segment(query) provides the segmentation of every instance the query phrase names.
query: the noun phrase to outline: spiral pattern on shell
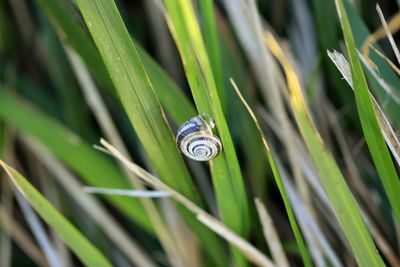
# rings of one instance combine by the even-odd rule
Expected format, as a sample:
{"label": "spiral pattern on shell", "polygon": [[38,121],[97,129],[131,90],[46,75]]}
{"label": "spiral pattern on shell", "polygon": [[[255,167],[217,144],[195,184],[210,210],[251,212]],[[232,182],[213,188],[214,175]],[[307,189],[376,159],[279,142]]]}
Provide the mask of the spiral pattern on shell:
{"label": "spiral pattern on shell", "polygon": [[221,152],[222,146],[220,139],[215,135],[213,135],[211,128],[207,123],[202,116],[198,116],[187,121],[179,128],[177,133],[176,142],[181,151],[188,157],[194,160],[199,161],[206,161],[210,160],[214,158]]}

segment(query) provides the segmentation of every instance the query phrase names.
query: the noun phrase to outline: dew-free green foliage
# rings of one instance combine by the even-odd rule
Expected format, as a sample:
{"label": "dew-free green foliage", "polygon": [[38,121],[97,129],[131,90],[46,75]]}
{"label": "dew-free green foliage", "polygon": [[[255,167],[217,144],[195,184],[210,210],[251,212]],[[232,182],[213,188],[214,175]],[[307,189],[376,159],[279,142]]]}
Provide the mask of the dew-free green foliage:
{"label": "dew-free green foliage", "polygon": [[29,203],[42,218],[43,220],[47,222],[67,245],[86,266],[91,267],[96,267],[100,266],[107,267],[111,267],[112,265],[100,251],[92,244],[67,220],[29,183],[21,174],[4,162],[0,160],[1,167],[6,171],[12,182],[24,196]]}

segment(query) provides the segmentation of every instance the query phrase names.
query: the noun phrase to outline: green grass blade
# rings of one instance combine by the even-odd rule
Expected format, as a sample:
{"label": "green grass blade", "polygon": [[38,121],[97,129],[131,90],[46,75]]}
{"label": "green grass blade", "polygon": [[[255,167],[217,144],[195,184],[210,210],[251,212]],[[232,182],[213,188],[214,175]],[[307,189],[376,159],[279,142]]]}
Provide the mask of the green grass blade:
{"label": "green grass blade", "polygon": [[[115,96],[115,92],[113,86],[103,62],[97,49],[93,43],[86,34],[80,24],[75,20],[73,15],[63,1],[53,0],[37,0],[40,7],[48,16],[61,37],[81,56],[93,74],[103,87],[107,89]],[[184,94],[159,65],[147,54],[145,50],[135,43],[137,49],[140,57],[150,79],[154,86],[154,89],[158,95],[161,103],[177,124],[183,123],[187,118],[187,116],[194,116],[195,110],[190,102]],[[179,105],[175,104],[179,101]]]}
{"label": "green grass blade", "polygon": [[286,192],[280,172],[277,164],[273,154],[269,147],[268,142],[254,113],[241,94],[239,89],[232,79],[232,84],[238,96],[250,115],[262,139],[264,148],[276,183],[284,203],[285,208],[289,219],[290,224],[296,240],[304,265],[308,267],[311,267],[312,265],[311,259],[301,234],[300,229],[297,223],[293,210]]}
{"label": "green grass blade", "polygon": [[366,141],[372,158],[388,198],[397,221],[400,222],[400,181],[398,176],[381,131],[379,125],[370,95],[367,83],[358,55],[350,25],[342,0],[336,0],[336,4],[349,56],[353,82],[358,112]]}
{"label": "green grass blade", "polygon": [[[363,20],[360,14],[357,13],[357,9],[347,0],[343,1],[343,2],[347,15],[350,26],[353,30],[352,32],[356,47],[361,50],[364,42],[371,33],[366,24]],[[400,80],[393,69],[390,66],[383,58],[377,55],[374,51],[370,51],[370,58],[376,65],[379,70],[379,73],[382,79],[384,79],[387,83],[392,85],[395,89],[400,87]],[[385,101],[386,110],[390,111],[391,116],[393,121],[400,125],[400,119],[398,115],[400,111],[399,105],[389,96],[389,98],[387,94],[371,75],[367,75],[370,80],[373,88],[381,101]],[[373,46],[382,52],[383,51],[378,43],[374,43]],[[378,16],[374,15],[376,17]]]}
{"label": "green grass blade", "polygon": [[[114,2],[110,0],[78,0],[78,6],[98,48],[120,98],[121,102],[150,161],[161,179],[167,184],[199,205],[201,201],[180,153],[176,145],[175,140],[152,84],[148,77],[138,53],[132,41]],[[186,219],[201,240],[206,244],[206,248],[216,261],[220,261],[218,244],[215,235],[201,225],[189,213],[183,213]]]}
{"label": "green grass blade", "polygon": [[[188,118],[196,116],[197,113],[193,105],[186,96],[176,84],[168,75],[140,46],[135,43],[136,48],[148,75],[150,80],[152,83],[159,98],[162,105],[171,116],[175,123],[179,125],[185,122]],[[175,104],[179,102],[179,105]]]}
{"label": "green grass blade", "polygon": [[64,1],[50,0],[36,0],[42,10],[46,13],[53,24],[59,35],[65,41],[72,46],[88,65],[90,69],[98,81],[106,88],[110,90],[113,86],[105,67],[99,55],[97,50],[93,44],[88,38],[84,31],[75,20],[73,15],[70,13],[65,5]]}
{"label": "green grass blade", "polygon": [[[246,171],[252,180],[252,193],[259,198],[263,200],[267,190],[267,174],[268,170],[265,168],[267,161],[263,147],[263,143],[250,116],[238,98],[233,94],[226,93],[227,108],[231,124],[230,124],[233,138],[236,137],[245,155],[246,160],[244,165],[246,165]],[[239,88],[245,88],[245,75],[238,56],[238,51],[235,51],[233,46],[236,45],[229,42],[234,42],[233,37],[225,35],[224,38],[220,38],[221,50],[224,68],[224,77],[229,77],[236,81]],[[247,102],[251,104],[255,97],[251,97],[249,90],[243,91],[243,95]],[[231,88],[231,84],[228,78],[225,82],[225,91],[228,92]]]}
{"label": "green grass blade", "polygon": [[220,155],[214,159],[211,165],[217,197],[219,207],[223,221],[232,229],[243,234],[247,232],[248,222],[248,203],[240,170],[231,138],[219,100],[214,80],[211,69],[194,12],[193,8],[190,2],[186,1],[169,1],[165,1],[168,14],[170,26],[184,63],[186,73],[196,104],[199,114],[207,114],[213,116],[216,126],[224,147]]}
{"label": "green grass blade", "polygon": [[[193,8],[189,2],[181,1],[166,1],[167,10],[172,23],[173,33],[185,64],[187,75],[198,110],[200,114],[205,113],[213,116],[219,133],[224,146],[223,153],[213,161],[212,166],[216,172],[221,171],[220,179],[225,181],[219,181],[221,184],[216,183],[217,197],[220,207],[221,215],[223,220],[230,221],[228,224],[233,229],[239,232],[245,231],[245,222],[240,220],[246,220],[247,210],[247,203],[240,172],[230,136],[218,97],[214,80],[212,74],[211,69],[195,17]],[[227,199],[223,197],[228,190],[232,192],[235,199],[228,202],[237,202],[227,205]],[[222,194],[222,182],[230,182],[223,187],[224,194]],[[226,211],[231,208],[232,214]],[[232,204],[237,207],[233,209]],[[232,162],[228,158],[233,158]],[[237,212],[242,215],[237,216]]]}
{"label": "green grass blade", "polygon": [[[186,74],[196,105],[199,114],[206,114],[212,116],[215,122],[218,133],[223,145],[221,153],[210,164],[213,183],[216,193],[217,204],[222,220],[226,225],[237,233],[246,236],[248,232],[249,224],[249,205],[243,180],[236,154],[228,127],[219,98],[212,71],[192,4],[190,1],[182,1],[166,0],[165,2],[167,13],[167,21],[180,53],[185,69]],[[241,266],[245,265],[244,259],[237,250],[233,249],[233,255],[237,265]]]}
{"label": "green grass blade", "polygon": [[81,12],[104,61],[125,110],[149,158],[160,177],[177,190],[199,204],[199,198],[183,161],[175,144],[173,136],[152,85],[150,82],[136,50],[119,13],[113,1],[109,0],[99,0],[83,1],[79,0],[78,4]]}
{"label": "green grass blade", "polygon": [[[46,71],[54,89],[56,91],[59,107],[63,114],[63,120],[71,130],[86,139],[90,139],[91,135],[91,129],[87,127],[87,121],[90,116],[76,83],[62,46],[56,34],[52,29],[45,18],[43,18],[41,40],[41,44],[48,60],[46,60]],[[76,109],[77,106],[81,107],[80,109]]]}
{"label": "green grass blade", "polygon": [[[100,187],[119,188],[130,188],[129,184],[123,177],[119,170],[99,152],[95,151],[89,144],[85,143],[82,139],[54,120],[50,118],[36,109],[30,104],[3,90],[0,90],[0,118],[4,121],[16,127],[18,131],[31,136],[36,139],[46,147],[72,169],[89,185]],[[104,197],[109,200],[119,209],[130,218],[146,230],[152,232],[151,224],[144,212],[143,208],[137,200],[112,196]]]}
{"label": "green grass blade", "polygon": [[42,219],[48,223],[66,244],[85,265],[91,267],[96,267],[100,266],[105,267],[112,266],[111,264],[99,250],[95,247],[67,220],[29,183],[22,175],[1,160],[0,159],[0,164],[7,173],[14,184],[30,204],[42,218]]}
{"label": "green grass blade", "polygon": [[290,91],[290,99],[293,112],[298,126],[309,151],[318,171],[323,186],[328,196],[340,225],[351,247],[358,264],[362,267],[368,266],[385,266],[376,248],[358,207],[349,189],[341,172],[332,155],[326,147],[314,125],[308,110],[306,106],[299,82],[295,72],[272,35],[268,32],[266,39],[268,45],[271,51],[283,66]]}
{"label": "green grass blade", "polygon": [[226,102],[226,98],[224,90],[224,80],[221,55],[219,41],[217,25],[216,24],[213,0],[203,0],[199,1],[200,13],[202,21],[202,26],[205,45],[209,59],[213,74],[219,98],[224,111],[225,111]]}
{"label": "green grass blade", "polygon": [[[334,48],[338,49],[340,30],[334,0],[322,1],[312,0],[317,28],[320,40],[321,51],[330,50]],[[372,74],[366,73],[367,78],[371,85],[371,89],[376,96],[380,103],[385,103],[384,108],[385,112],[395,125],[400,125],[400,116],[398,116],[400,109],[399,105],[388,95]],[[354,108],[354,112],[350,111],[349,114],[354,121],[358,121],[355,102],[351,92],[342,89],[345,84],[328,58],[323,54],[324,63],[329,72],[329,81],[334,84],[337,94],[342,97],[342,102],[350,109]],[[350,3],[352,1],[344,0],[344,5],[353,33],[355,42],[358,49],[361,49],[364,42],[370,33],[366,24],[357,12],[356,7]],[[370,56],[371,60],[377,65],[381,77],[395,88],[400,87],[400,80],[385,60],[378,56],[375,52],[371,51]],[[380,50],[378,43],[373,46]]]}

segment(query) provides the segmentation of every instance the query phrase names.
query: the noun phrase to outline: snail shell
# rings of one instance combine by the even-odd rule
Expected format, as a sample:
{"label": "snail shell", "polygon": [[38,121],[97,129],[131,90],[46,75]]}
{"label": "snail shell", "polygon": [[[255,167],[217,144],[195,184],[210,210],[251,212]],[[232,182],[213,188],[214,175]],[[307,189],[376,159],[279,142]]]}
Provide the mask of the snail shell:
{"label": "snail shell", "polygon": [[183,154],[191,159],[198,161],[206,161],[210,160],[214,158],[221,152],[222,146],[220,139],[212,133],[212,129],[202,116],[197,116],[187,121],[179,128],[177,133],[176,142]]}

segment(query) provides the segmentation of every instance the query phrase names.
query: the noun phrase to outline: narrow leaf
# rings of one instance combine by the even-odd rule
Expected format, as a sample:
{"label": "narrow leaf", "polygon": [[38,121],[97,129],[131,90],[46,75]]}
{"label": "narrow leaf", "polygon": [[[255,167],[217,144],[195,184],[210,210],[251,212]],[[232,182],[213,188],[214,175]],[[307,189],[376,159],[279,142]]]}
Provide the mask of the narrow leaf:
{"label": "narrow leaf", "polygon": [[41,217],[45,221],[49,224],[66,244],[86,266],[93,267],[103,266],[105,267],[112,266],[110,262],[104,257],[99,250],[95,247],[66,219],[22,176],[22,175],[1,160],[0,159],[0,164],[9,176],[14,184]]}
{"label": "narrow leaf", "polygon": [[336,0],[336,4],[339,17],[341,23],[346,45],[348,51],[355,94],[358,112],[366,141],[372,158],[390,203],[398,223],[400,221],[400,181],[398,176],[381,131],[371,97],[369,91],[367,83],[357,52],[354,39],[346,11],[341,0]]}
{"label": "narrow leaf", "polygon": [[193,8],[191,2],[187,1],[175,1],[167,0],[165,2],[168,14],[168,20],[170,28],[179,49],[185,68],[186,73],[196,104],[199,114],[207,114],[214,118],[217,130],[223,144],[223,149],[220,155],[215,158],[211,164],[211,170],[213,177],[213,181],[217,196],[217,200],[223,221],[230,227],[239,233],[246,234],[248,227],[248,202],[236,154],[222,109],[208,58]]}
{"label": "narrow leaf", "polygon": [[204,38],[206,47],[216,86],[219,98],[223,108],[225,107],[226,98],[224,90],[224,81],[221,55],[218,35],[218,31],[215,17],[214,4],[214,0],[203,0],[199,1],[200,13],[202,20],[202,25]]}
{"label": "narrow leaf", "polygon": [[[237,157],[219,97],[211,67],[198,23],[195,14],[193,6],[191,1],[181,0],[179,1],[171,0],[164,1],[167,12],[167,21],[171,32],[174,38],[181,56],[187,77],[196,105],[199,114],[204,114],[212,117],[215,123],[218,134],[222,142],[223,149],[220,154],[210,164],[213,183],[216,193],[217,205],[224,223],[239,234],[247,236],[249,228],[249,205],[246,191]],[[236,265],[241,266],[245,266],[246,262],[240,253],[235,249],[233,249],[233,254]]]}
{"label": "narrow leaf", "polygon": [[[71,46],[79,54],[93,74],[103,87],[109,91],[113,95],[115,95],[115,90],[99,53],[95,46],[79,23],[75,20],[73,15],[63,1],[51,0],[37,0],[40,7],[49,17],[53,25],[58,32],[59,36]],[[187,116],[194,116],[195,112],[193,105],[166,73],[146,52],[139,44],[135,43],[137,49],[140,57],[150,79],[153,84],[162,104],[178,125],[187,119]],[[177,102],[181,104],[176,105]]]}
{"label": "narrow leaf", "polygon": [[328,196],[340,225],[349,242],[355,257],[358,263],[361,267],[368,266],[385,266],[378,252],[370,235],[357,205],[350,190],[347,185],[341,172],[332,155],[326,147],[314,125],[304,99],[298,78],[294,70],[285,56],[283,52],[271,33],[266,33],[266,42],[274,56],[280,61],[285,72],[288,85],[290,92],[290,100],[293,112],[298,126],[309,151],[318,171],[323,186]]}
{"label": "narrow leaf", "polygon": [[[130,188],[129,184],[123,177],[119,170],[101,154],[93,149],[90,145],[84,142],[81,138],[35,108],[29,103],[20,99],[4,90],[0,90],[0,118],[10,124],[16,127],[19,132],[32,136],[46,147],[72,169],[88,184],[93,186],[115,188]],[[108,195],[107,199],[111,201],[115,206],[145,229],[151,232],[152,230],[150,222],[146,216],[142,207],[138,201]]]}
{"label": "narrow leaf", "polygon": [[283,181],[277,164],[273,154],[269,147],[268,142],[254,113],[241,94],[239,89],[232,79],[231,81],[232,85],[241,101],[246,108],[256,126],[257,129],[262,139],[265,152],[267,157],[274,176],[274,178],[280,193],[283,200],[284,204],[289,220],[291,226],[294,234],[305,266],[311,267],[312,265],[310,257],[308,253],[298,225],[291,205],[285,189]]}
{"label": "narrow leaf", "polygon": [[[77,0],[80,10],[109,73],[121,102],[140,141],[153,167],[163,181],[199,205],[201,201],[178,148],[154,88],[147,74],[134,44],[131,39],[115,4],[113,0]],[[215,235],[201,225],[188,213],[183,213],[184,217],[203,242],[209,245],[205,247],[216,261],[220,260],[218,256],[219,248]]]}

